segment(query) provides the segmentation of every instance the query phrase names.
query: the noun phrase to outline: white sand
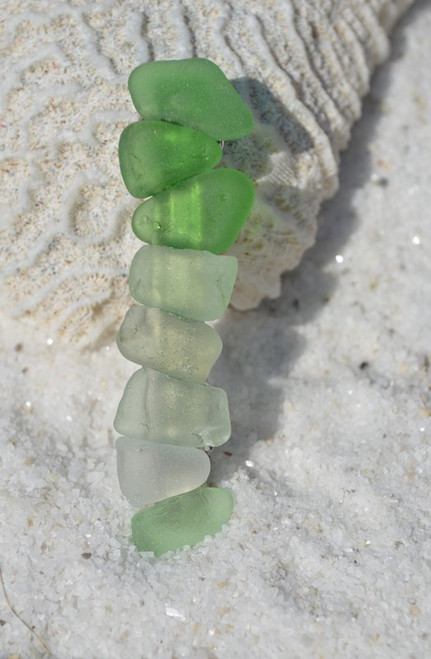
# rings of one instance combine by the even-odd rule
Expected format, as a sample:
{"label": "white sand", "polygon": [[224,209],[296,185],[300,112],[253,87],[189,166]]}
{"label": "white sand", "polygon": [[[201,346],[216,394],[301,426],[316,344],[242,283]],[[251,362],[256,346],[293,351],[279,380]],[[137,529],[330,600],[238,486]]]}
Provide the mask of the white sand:
{"label": "white sand", "polygon": [[[130,506],[120,497],[116,477],[112,417],[132,366],[110,344],[98,352],[78,354],[57,344],[45,345],[49,337],[4,319],[1,332],[2,366],[0,485],[0,562],[9,599],[21,616],[38,632],[59,659],[170,657],[225,659],[249,657],[415,657],[431,657],[430,541],[430,338],[431,81],[429,76],[431,5],[423,0],[396,30],[392,60],[378,72],[361,121],[342,163],[341,193],[324,209],[318,241],[296,272],[285,278],[282,297],[250,313],[229,312],[219,326],[226,347],[212,378],[229,393],[234,433],[229,444],[213,453],[213,481],[233,490],[237,502],[232,522],[221,534],[197,547],[158,560],[137,553],[129,544]],[[0,658],[48,657],[39,642],[12,613],[0,591]]]}

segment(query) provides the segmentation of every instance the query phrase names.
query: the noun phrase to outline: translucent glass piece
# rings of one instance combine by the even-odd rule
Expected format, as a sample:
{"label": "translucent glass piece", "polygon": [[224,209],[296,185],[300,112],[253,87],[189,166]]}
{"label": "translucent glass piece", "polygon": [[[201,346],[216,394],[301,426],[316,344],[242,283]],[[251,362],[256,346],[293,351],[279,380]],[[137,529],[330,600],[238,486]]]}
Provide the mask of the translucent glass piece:
{"label": "translucent glass piece", "polygon": [[146,505],[193,490],[206,482],[210,471],[210,461],[207,454],[203,450],[158,443],[127,437],[121,437],[116,441],[118,474],[121,490],[131,505],[140,508]]}
{"label": "translucent glass piece", "polygon": [[117,336],[117,344],[121,353],[129,360],[164,373],[175,378],[201,383],[205,381],[208,376],[210,370],[220,355],[222,347],[222,342],[217,332],[211,327],[200,321],[189,320],[156,308],[134,305],[128,310]]}
{"label": "translucent glass piece", "polygon": [[147,245],[140,248],[134,257],[131,265],[129,279],[130,293],[136,301],[149,306],[161,308],[167,311],[195,320],[214,320],[223,314],[229,302],[237,274],[237,258],[230,256],[213,254],[209,252],[186,249],[176,249],[168,247]]}
{"label": "translucent glass piece", "polygon": [[215,253],[224,252],[234,243],[251,209],[254,198],[254,184],[247,176],[238,171],[230,169],[216,169],[190,179],[143,202],[135,211],[132,221],[132,228],[138,238],[150,244],[209,251]]}
{"label": "translucent glass piece", "polygon": [[155,194],[198,174],[210,170],[217,165],[222,156],[221,147],[216,141],[207,135],[189,128],[159,121],[140,121],[127,126],[120,136],[119,149],[120,168],[127,189],[134,197],[143,198]]}
{"label": "translucent glass piece", "polygon": [[221,445],[229,439],[231,430],[227,397],[225,391],[219,388],[204,384],[197,384],[175,379],[151,369],[143,368],[133,374],[127,384],[114,421],[114,426],[119,434],[163,443],[194,447],[215,446]]}
{"label": "translucent glass piece", "polygon": [[152,551],[157,557],[170,550],[177,550],[187,545],[192,546],[200,542],[208,535],[212,536],[221,530],[222,526],[229,521],[233,508],[233,498],[230,492],[222,488],[208,487],[204,485],[190,492],[162,501],[147,509],[139,511],[132,519],[132,540],[139,551]]}
{"label": "translucent glass piece", "polygon": [[129,78],[129,90],[134,104],[140,115],[146,119],[161,119],[187,126],[200,130],[218,140],[230,140],[242,137],[250,133],[253,127],[252,115],[232,85],[217,65],[208,60],[200,58],[160,61],[145,63],[133,70]]}

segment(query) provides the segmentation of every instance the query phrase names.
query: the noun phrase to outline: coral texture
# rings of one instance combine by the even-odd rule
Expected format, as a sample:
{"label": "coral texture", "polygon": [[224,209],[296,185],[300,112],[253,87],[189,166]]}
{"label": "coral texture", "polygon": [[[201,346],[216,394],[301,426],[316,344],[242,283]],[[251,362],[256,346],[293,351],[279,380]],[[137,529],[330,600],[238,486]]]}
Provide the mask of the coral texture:
{"label": "coral texture", "polygon": [[83,0],[5,2],[1,25],[1,52],[4,75],[1,90],[1,159],[2,185],[0,250],[2,305],[16,315],[25,315],[72,341],[88,346],[117,327],[130,301],[127,295],[127,267],[138,246],[128,224],[137,202],[127,195],[119,177],[116,148],[120,131],[136,117],[127,89],[127,76],[138,63],[150,60],[198,56],[212,59],[225,71],[253,112],[256,126],[252,136],[225,146],[223,165],[245,171],[257,184],[257,202],[232,252],[239,258],[240,270],[232,304],[241,310],[256,306],[264,296],[277,297],[281,272],[296,267],[305,249],[313,243],[319,206],[336,191],[338,154],[348,143],[351,126],[360,113],[361,98],[367,91],[372,70],[388,53],[388,34],[397,18],[412,0],[264,0],[240,0],[230,3],[223,0],[153,0],[149,2],[105,0],[96,5]]}

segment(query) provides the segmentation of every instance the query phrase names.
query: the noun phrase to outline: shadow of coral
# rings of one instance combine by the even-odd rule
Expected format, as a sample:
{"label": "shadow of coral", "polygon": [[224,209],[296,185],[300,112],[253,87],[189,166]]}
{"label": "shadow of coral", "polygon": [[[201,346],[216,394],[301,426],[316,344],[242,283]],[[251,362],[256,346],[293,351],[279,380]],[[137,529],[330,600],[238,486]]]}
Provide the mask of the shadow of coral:
{"label": "shadow of coral", "polygon": [[[360,222],[352,203],[355,190],[362,187],[372,174],[372,162],[366,146],[372,141],[382,115],[381,106],[393,74],[394,62],[402,56],[404,49],[404,31],[406,26],[419,19],[427,0],[422,0],[414,5],[397,26],[392,36],[392,49],[390,59],[378,68],[373,78],[370,91],[363,104],[362,116],[353,129],[349,147],[342,155],[340,167],[340,187],[335,197],[323,205],[319,217],[319,227],[314,246],[307,251],[298,267],[283,277],[281,297],[275,300],[266,300],[255,310],[244,312],[229,310],[217,325],[224,347],[222,355],[212,371],[211,381],[225,388],[229,397],[232,421],[232,438],[229,444],[212,451],[213,478],[215,482],[233,472],[249,458],[251,448],[255,442],[273,437],[279,430],[279,418],[285,399],[283,383],[308,345],[300,332],[301,326],[314,320],[333,295],[341,275],[330,274],[325,269],[351,238]],[[249,85],[263,101],[260,117],[269,121],[275,116],[274,105],[281,103],[253,81],[248,81]],[[290,113],[284,108],[284,136],[287,141],[292,120]],[[228,153],[233,167],[241,168],[240,162],[235,165],[235,147],[228,146]],[[260,155],[259,167],[264,168],[268,153]],[[303,149],[311,147],[304,131]],[[376,185],[388,185],[386,180],[377,178]],[[241,93],[243,86],[236,80],[237,89]],[[255,168],[249,175],[257,174]],[[299,126],[292,126],[298,132]]]}

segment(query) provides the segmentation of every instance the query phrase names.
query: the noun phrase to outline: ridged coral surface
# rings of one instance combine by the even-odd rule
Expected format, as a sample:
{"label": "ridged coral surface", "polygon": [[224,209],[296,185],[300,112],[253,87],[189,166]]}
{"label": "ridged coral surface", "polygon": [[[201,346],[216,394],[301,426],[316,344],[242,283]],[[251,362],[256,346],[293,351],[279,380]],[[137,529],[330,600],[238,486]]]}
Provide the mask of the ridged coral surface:
{"label": "ridged coral surface", "polygon": [[252,136],[225,146],[222,165],[244,171],[257,183],[256,205],[236,244],[229,250],[239,258],[240,272],[232,304],[241,309],[255,307],[264,296],[277,297],[281,273],[297,265],[305,249],[313,243],[320,203],[336,191],[338,152],[346,146],[373,68],[388,53],[388,32],[411,0],[313,0],[241,0],[229,3],[222,0],[180,1],[154,0],[150,2],[106,0],[97,4],[81,0],[62,2],[6,0],[2,5],[1,40],[2,67],[0,140],[2,184],[0,254],[1,307],[25,316],[74,342],[88,345],[117,327],[128,305],[127,270],[138,245],[130,228],[130,218],[137,202],[125,193],[118,168],[117,147],[120,131],[137,116],[127,94],[127,76],[137,64],[153,59],[174,59],[197,56],[213,59],[233,82],[256,118]]}

